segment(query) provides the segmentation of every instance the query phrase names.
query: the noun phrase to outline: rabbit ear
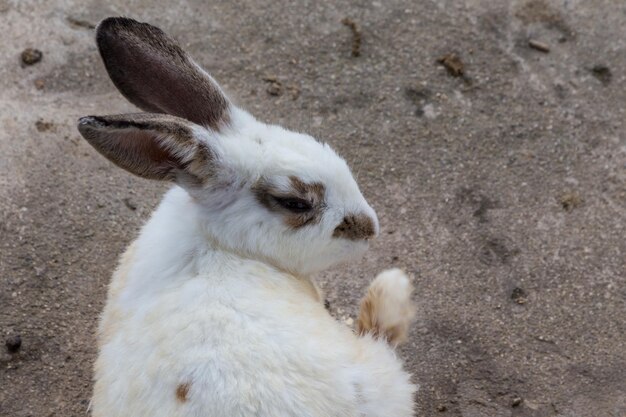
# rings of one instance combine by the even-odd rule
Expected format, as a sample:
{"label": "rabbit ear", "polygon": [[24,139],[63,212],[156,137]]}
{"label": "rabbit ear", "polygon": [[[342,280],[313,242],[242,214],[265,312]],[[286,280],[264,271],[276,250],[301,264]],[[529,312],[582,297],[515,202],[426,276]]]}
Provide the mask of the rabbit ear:
{"label": "rabbit ear", "polygon": [[98,47],[108,73],[118,90],[131,102],[145,111],[156,113],[165,113],[184,118],[195,123],[219,131],[221,126],[229,123],[230,104],[217,83],[184,52],[177,43],[157,27],[128,18],[112,17],[104,20],[98,25],[96,36]]}
{"label": "rabbit ear", "polygon": [[197,132],[201,132],[201,128],[184,119],[168,115],[141,113],[106,116],[90,116],[79,119],[78,129],[84,138],[99,152],[117,165],[134,174],[148,179],[171,180],[188,185],[198,185],[203,183],[214,175],[216,160],[215,155],[204,141],[200,140]]}

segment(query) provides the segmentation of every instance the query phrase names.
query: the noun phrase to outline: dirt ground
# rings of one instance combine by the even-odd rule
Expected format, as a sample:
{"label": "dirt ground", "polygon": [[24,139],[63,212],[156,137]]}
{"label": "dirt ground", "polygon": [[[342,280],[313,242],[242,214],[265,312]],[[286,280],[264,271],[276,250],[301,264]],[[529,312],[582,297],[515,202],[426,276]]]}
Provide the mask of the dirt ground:
{"label": "dirt ground", "polygon": [[[409,341],[399,352],[420,388],[417,398],[418,416],[556,416],[625,417],[626,409],[626,2],[613,0],[450,0],[300,1],[248,0],[126,1],[0,0],[0,358],[0,416],[86,416],[95,350],[94,331],[110,274],[117,258],[151,212],[166,186],[130,176],[103,159],[80,138],[75,126],[78,116],[133,111],[107,78],[93,42],[93,25],[108,15],[126,15],[158,25],[178,39],[242,105],[263,120],[308,132],[331,143],[351,164],[365,194],[379,214],[383,233],[362,262],[320,275],[332,311],[341,321],[355,316],[359,297],[376,272],[391,266],[405,267],[413,276],[419,313]],[[23,343],[17,353],[9,353],[4,341],[20,335]],[[31,50],[23,64],[21,54],[28,47],[42,51],[40,62]]]}

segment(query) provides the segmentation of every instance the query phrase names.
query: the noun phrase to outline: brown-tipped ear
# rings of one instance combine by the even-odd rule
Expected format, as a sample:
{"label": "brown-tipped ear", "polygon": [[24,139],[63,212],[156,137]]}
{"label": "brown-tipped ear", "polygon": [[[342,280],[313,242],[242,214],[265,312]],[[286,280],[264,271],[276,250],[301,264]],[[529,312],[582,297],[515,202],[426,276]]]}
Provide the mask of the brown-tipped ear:
{"label": "brown-tipped ear", "polygon": [[128,18],[112,17],[104,20],[97,26],[96,39],[99,50],[110,77],[117,88],[128,100],[145,111],[156,113],[165,113],[184,118],[195,123],[217,131],[230,121],[230,103],[214,80],[203,70],[181,49],[177,43],[157,27]]}
{"label": "brown-tipped ear", "polygon": [[183,182],[187,184],[202,184],[213,175],[215,166],[215,157],[206,144],[199,140],[194,133],[199,127],[184,119],[168,115],[141,113],[105,116],[90,116],[79,119],[78,129],[84,138],[99,152],[115,164],[128,171],[143,178]]}

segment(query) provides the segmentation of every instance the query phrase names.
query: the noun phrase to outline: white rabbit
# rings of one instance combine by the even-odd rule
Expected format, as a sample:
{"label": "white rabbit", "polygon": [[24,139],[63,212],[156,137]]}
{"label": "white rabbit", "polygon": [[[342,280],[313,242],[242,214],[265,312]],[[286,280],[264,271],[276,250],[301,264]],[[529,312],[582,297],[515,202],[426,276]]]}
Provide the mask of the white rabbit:
{"label": "white rabbit", "polygon": [[411,285],[401,270],[388,270],[375,279],[362,303],[356,334],[328,314],[310,275],[363,254],[379,228],[376,214],[364,199],[346,163],[327,145],[309,136],[260,122],[230,103],[214,80],[159,28],[127,18],[107,18],[97,27],[97,44],[111,79],[126,98],[149,113],[83,117],[79,120],[78,130],[95,149],[119,166],[141,177],[173,181],[176,185],[166,195],[133,244],[127,249],[113,277],[98,333],[99,345],[92,410],[95,417],[387,417],[413,416],[415,387],[392,349],[404,338],[414,312],[410,299]]}

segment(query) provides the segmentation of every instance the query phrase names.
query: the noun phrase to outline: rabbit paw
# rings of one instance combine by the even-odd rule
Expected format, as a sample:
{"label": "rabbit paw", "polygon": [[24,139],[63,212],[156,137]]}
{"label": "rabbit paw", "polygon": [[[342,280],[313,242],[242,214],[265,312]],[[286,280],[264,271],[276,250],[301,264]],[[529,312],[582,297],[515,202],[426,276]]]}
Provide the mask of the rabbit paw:
{"label": "rabbit paw", "polygon": [[368,333],[380,338],[385,338],[391,346],[396,346],[406,340],[409,327],[415,315],[415,307],[411,299],[413,288],[407,275],[401,269],[389,269],[380,273],[370,285],[366,294],[361,303],[357,326],[358,333],[362,335]]}

